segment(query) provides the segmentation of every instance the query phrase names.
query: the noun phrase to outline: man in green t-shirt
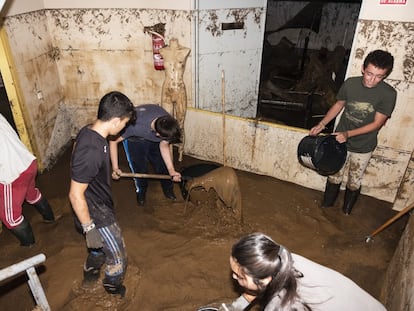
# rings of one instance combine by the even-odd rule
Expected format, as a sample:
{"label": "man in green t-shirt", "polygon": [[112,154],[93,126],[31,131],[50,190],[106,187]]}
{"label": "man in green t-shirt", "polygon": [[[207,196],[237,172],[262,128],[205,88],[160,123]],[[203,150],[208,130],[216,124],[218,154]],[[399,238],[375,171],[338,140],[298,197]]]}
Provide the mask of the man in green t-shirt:
{"label": "man in green t-shirt", "polygon": [[[373,152],[377,145],[377,136],[379,131],[390,117],[394,109],[396,100],[396,90],[391,86],[383,81],[392,71],[394,59],[390,53],[382,50],[376,50],[369,53],[365,59],[362,68],[362,76],[349,78],[343,83],[337,95],[337,101],[329,110],[321,122],[310,130],[310,135],[318,135],[325,127],[331,121],[343,110],[338,124],[333,134],[339,143],[346,143],[348,152],[347,157],[349,164],[349,169],[343,208],[344,214],[350,214],[360,192],[361,180]],[[339,192],[345,170],[346,164],[340,171],[328,177],[322,204],[322,208],[330,207],[334,204]]]}

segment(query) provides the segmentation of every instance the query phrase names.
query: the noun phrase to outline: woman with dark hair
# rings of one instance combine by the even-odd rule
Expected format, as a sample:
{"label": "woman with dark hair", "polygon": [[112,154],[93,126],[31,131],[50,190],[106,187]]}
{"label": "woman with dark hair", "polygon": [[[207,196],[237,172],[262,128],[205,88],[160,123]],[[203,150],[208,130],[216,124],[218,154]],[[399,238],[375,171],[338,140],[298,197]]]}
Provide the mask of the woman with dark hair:
{"label": "woman with dark hair", "polygon": [[222,305],[220,310],[227,310],[236,311],[249,310],[253,304],[259,304],[264,311],[285,311],[289,310],[302,311],[362,310],[366,311],[370,310],[385,311],[384,306],[352,281],[339,273],[296,254],[292,254],[284,247],[276,243],[269,237],[261,233],[253,233],[242,238],[233,245],[230,261],[232,276],[243,289],[244,293],[230,305]]}

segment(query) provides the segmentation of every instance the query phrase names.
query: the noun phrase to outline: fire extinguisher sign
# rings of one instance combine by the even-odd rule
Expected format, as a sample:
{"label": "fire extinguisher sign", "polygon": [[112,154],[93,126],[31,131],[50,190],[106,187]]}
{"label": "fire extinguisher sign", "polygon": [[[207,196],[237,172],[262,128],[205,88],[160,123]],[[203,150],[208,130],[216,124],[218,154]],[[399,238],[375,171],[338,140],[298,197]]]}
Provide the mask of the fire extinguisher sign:
{"label": "fire extinguisher sign", "polygon": [[380,4],[390,4],[401,5],[405,5],[407,0],[380,0]]}

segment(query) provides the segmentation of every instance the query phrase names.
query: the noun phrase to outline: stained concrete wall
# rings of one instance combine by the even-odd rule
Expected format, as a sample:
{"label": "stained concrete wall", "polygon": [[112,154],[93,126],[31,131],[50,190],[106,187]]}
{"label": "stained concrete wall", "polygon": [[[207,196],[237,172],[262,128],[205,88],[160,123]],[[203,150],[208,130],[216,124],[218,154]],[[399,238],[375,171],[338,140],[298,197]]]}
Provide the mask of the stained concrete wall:
{"label": "stained concrete wall", "polygon": [[312,170],[299,164],[297,157],[297,147],[301,139],[308,134],[305,130],[292,130],[292,128],[278,126],[277,124],[258,121],[227,115],[224,119],[222,114],[193,109],[188,109],[185,127],[187,141],[185,148],[185,153],[203,159],[225,164],[238,169],[275,177],[284,180],[297,183],[300,181],[303,186],[324,185],[324,178]]}
{"label": "stained concrete wall", "polygon": [[[195,66],[197,72],[195,92],[195,108],[216,112],[226,111],[230,115],[252,118],[256,116],[261,63],[263,38],[266,12],[266,1],[258,0],[256,1],[240,1],[236,4],[231,1],[201,1],[195,17],[197,49],[195,55],[197,55]],[[223,23],[238,23],[243,26],[239,29],[223,30]]]}
{"label": "stained concrete wall", "polygon": [[388,267],[381,295],[381,301],[383,301],[388,311],[409,311],[414,310],[414,242],[414,217],[411,215],[405,230],[399,242],[398,246]]}
{"label": "stained concrete wall", "polygon": [[[52,164],[62,146],[76,134],[79,128],[94,118],[99,98],[107,91],[117,89],[125,93],[137,104],[146,102],[159,103],[164,73],[155,71],[152,66],[151,38],[142,29],[160,22],[166,22],[166,38],[177,37],[181,44],[192,49],[186,65],[184,78],[187,88],[188,107],[205,110],[190,109],[186,122],[186,145],[185,152],[199,158],[221,162],[223,151],[218,145],[222,126],[211,126],[220,120],[223,106],[229,119],[227,143],[227,163],[234,167],[275,177],[319,190],[323,189],[324,179],[311,170],[300,166],[296,159],[296,147],[306,131],[254,121],[261,63],[261,53],[266,11],[266,0],[234,1],[177,1],[173,4],[163,1],[151,4],[158,7],[133,8],[134,1],[130,0],[92,2],[55,0],[30,2],[27,12],[23,0],[14,0],[5,21],[27,108],[30,114],[44,167]],[[377,48],[389,49],[396,57],[396,68],[387,81],[396,87],[399,91],[396,112],[381,132],[379,145],[370,163],[363,185],[363,193],[391,202],[396,202],[395,208],[403,207],[413,191],[408,191],[413,184],[412,163],[413,138],[409,134],[413,126],[411,117],[414,109],[409,103],[413,97],[412,81],[413,77],[412,21],[396,7],[376,7],[378,2],[364,1],[351,54],[348,75],[358,75],[362,60],[368,51]],[[221,30],[222,23],[243,22],[243,29]],[[410,13],[412,3],[403,10]],[[395,20],[390,19],[390,12],[394,12]],[[385,11],[387,15],[385,20],[380,18]],[[375,17],[370,15],[375,10]]]}
{"label": "stained concrete wall", "polygon": [[[31,126],[30,127],[33,131],[32,135],[36,140],[37,150],[41,153],[36,155],[40,159],[50,158],[42,163],[44,167],[52,156],[49,151],[50,140],[54,129],[58,112],[58,108],[63,99],[56,60],[59,56],[59,50],[54,44],[50,32],[47,13],[43,9],[26,14],[18,15],[12,18],[6,18],[4,23],[8,36],[13,55],[15,67],[25,104],[25,109],[30,119]],[[52,146],[52,148],[58,150],[59,146]]]}
{"label": "stained concrete wall", "polygon": [[[191,46],[191,11],[147,9],[43,9],[40,2],[33,3],[28,8],[38,10],[17,14],[28,7],[21,6],[22,1],[15,1],[6,11],[10,15],[4,20],[24,100],[25,108],[28,112],[39,152],[36,156],[43,161],[43,166],[47,167],[54,163],[62,148],[77,133],[80,128],[95,118],[99,99],[106,93],[112,90],[118,90],[128,95],[135,104],[150,103],[160,103],[162,84],[164,80],[164,72],[155,70],[153,64],[151,35],[144,33],[144,27],[160,23],[166,23],[166,38],[176,37],[183,46]],[[184,75],[188,93],[188,102],[192,104],[191,54],[188,60],[189,68]]]}

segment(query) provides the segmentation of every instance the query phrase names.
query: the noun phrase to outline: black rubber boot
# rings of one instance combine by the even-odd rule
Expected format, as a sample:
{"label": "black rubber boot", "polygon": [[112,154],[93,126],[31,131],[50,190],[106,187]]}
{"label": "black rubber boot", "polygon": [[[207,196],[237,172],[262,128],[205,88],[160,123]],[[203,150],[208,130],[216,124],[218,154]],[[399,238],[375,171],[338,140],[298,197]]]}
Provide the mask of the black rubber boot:
{"label": "black rubber boot", "polygon": [[20,241],[20,245],[23,246],[32,246],[35,242],[35,241],[32,229],[30,224],[25,218],[22,223],[16,227],[10,230],[15,237]]}
{"label": "black rubber boot", "polygon": [[90,250],[88,257],[84,265],[83,272],[83,285],[87,285],[95,282],[99,279],[100,275],[100,271],[103,264],[105,263],[106,257],[103,251],[100,251]]}
{"label": "black rubber boot", "polygon": [[172,185],[171,187],[164,189],[163,190],[164,196],[168,199],[173,200],[171,201],[175,201],[177,200],[175,195],[174,192]]}
{"label": "black rubber boot", "polygon": [[119,285],[106,284],[104,283],[103,285],[107,293],[111,294],[112,295],[120,295],[122,299],[124,297],[126,292],[126,288],[123,284]]}
{"label": "black rubber boot", "polygon": [[355,204],[360,193],[360,188],[356,190],[351,190],[348,188],[346,188],[346,190],[344,200],[343,210],[344,214],[348,215],[351,214],[354,204]]}
{"label": "black rubber boot", "polygon": [[55,220],[55,218],[52,210],[47,200],[43,197],[35,204],[34,205],[38,212],[42,215],[43,219],[47,222],[54,222]]}
{"label": "black rubber boot", "polygon": [[146,192],[145,191],[143,192],[137,192],[136,195],[138,205],[142,206],[145,205],[146,196]]}
{"label": "black rubber boot", "polygon": [[330,183],[327,179],[324,195],[323,200],[321,206],[323,208],[327,208],[333,206],[338,196],[340,189],[340,185],[342,184],[338,184]]}

